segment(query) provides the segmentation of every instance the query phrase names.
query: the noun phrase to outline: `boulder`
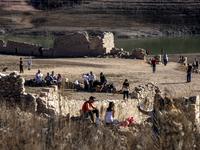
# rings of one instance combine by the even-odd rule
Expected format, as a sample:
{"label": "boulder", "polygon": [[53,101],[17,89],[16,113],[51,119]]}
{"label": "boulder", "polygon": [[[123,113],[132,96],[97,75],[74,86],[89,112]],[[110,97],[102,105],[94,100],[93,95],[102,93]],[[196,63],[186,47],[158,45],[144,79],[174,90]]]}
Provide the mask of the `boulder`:
{"label": "boulder", "polygon": [[132,56],[136,58],[137,59],[143,59],[144,61],[146,53],[146,52],[147,51],[141,48],[135,48],[137,49],[133,49],[132,52]]}

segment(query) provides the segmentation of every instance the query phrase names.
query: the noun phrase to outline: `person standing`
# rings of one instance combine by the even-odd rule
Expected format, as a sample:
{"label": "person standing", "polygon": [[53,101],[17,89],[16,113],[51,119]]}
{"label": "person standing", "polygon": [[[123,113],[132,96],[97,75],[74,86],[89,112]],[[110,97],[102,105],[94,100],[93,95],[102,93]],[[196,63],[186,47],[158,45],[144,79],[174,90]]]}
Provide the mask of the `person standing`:
{"label": "person standing", "polygon": [[163,55],[164,65],[165,66],[166,66],[168,61],[168,57],[166,53]]}
{"label": "person standing", "polygon": [[128,100],[129,90],[129,86],[128,79],[125,79],[124,83],[123,84],[122,90],[124,95],[123,98],[125,101],[125,96],[127,96],[127,100]]}
{"label": "person standing", "polygon": [[93,84],[96,77],[95,76],[91,70],[90,72],[89,79],[90,91],[93,87]]}
{"label": "person standing", "polygon": [[199,64],[197,59],[195,59],[196,63],[196,69],[198,69]]}
{"label": "person standing", "polygon": [[187,76],[187,81],[188,83],[191,82],[191,77],[192,67],[189,63],[188,65]]}
{"label": "person standing", "polygon": [[157,60],[155,59],[154,58],[151,62],[151,64],[153,68],[153,73],[155,73],[156,69],[156,64]]}
{"label": "person standing", "polygon": [[147,56],[148,55],[149,55],[150,52],[148,48],[146,51]]}
{"label": "person standing", "polygon": [[196,58],[195,58],[192,64],[193,68],[196,69]]}
{"label": "person standing", "polygon": [[40,57],[41,56],[43,56],[43,46],[39,46]]}
{"label": "person standing", "polygon": [[82,78],[84,79],[84,87],[85,85],[84,89],[87,90],[88,90],[88,86],[89,74],[82,74]]}
{"label": "person standing", "polygon": [[31,70],[32,60],[31,56],[29,56],[28,63],[28,70]]}
{"label": "person standing", "polygon": [[23,61],[21,57],[20,60],[20,73],[23,73]]}

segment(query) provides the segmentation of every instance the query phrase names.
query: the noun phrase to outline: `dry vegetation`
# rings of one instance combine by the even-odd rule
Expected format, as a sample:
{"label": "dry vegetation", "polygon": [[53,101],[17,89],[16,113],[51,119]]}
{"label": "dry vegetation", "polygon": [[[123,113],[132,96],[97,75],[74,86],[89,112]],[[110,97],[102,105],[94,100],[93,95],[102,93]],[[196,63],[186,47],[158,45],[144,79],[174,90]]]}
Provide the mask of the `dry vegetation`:
{"label": "dry vegetation", "polygon": [[[89,122],[85,122],[73,121],[67,117],[54,117],[47,119],[40,115],[21,111],[14,103],[1,99],[0,110],[0,131],[2,136],[0,140],[0,146],[2,150],[13,149],[17,150],[26,149],[37,150],[41,149],[54,150],[87,150],[96,149],[100,150],[109,149],[137,150],[160,149],[159,147],[163,147],[165,149],[180,149],[181,145],[183,150],[194,149],[199,149],[199,133],[196,127],[187,122],[183,112],[176,121],[185,125],[183,127],[184,136],[179,130],[179,126],[175,127],[166,120],[162,123],[167,127],[161,137],[158,137],[152,133],[151,123],[145,123],[125,129],[116,126],[108,127],[91,125]],[[42,69],[42,73],[45,74],[54,70],[56,74],[61,73],[62,76],[69,78],[69,80],[74,82],[77,79],[82,81],[80,74],[92,71],[97,75],[97,80],[99,77],[99,73],[103,71],[109,83],[114,83],[119,90],[125,78],[129,79],[132,92],[135,86],[152,81],[158,85],[166,95],[171,97],[188,96],[198,94],[200,88],[198,83],[200,79],[198,74],[192,75],[192,83],[185,83],[186,73],[176,69],[177,65],[176,63],[169,63],[165,68],[162,64],[157,66],[157,70],[155,74],[152,73],[152,68],[146,62],[139,60],[91,58],[60,58],[55,59],[33,58],[33,66],[31,71],[27,71],[27,56],[0,55],[1,63],[2,68],[6,66],[9,68],[7,73],[11,72],[19,69],[18,63],[21,56],[24,60],[24,67],[25,73],[21,75],[27,78],[33,78],[38,68]],[[67,95],[68,99],[87,99],[91,95],[96,96],[98,100],[113,99],[113,100],[122,99],[122,95],[113,95],[110,93],[100,93],[78,92],[73,90],[69,91],[64,90],[62,94]],[[39,93],[41,89],[40,87],[26,87],[26,92]],[[129,115],[134,117],[134,113]],[[137,110],[137,108],[129,108]]]}

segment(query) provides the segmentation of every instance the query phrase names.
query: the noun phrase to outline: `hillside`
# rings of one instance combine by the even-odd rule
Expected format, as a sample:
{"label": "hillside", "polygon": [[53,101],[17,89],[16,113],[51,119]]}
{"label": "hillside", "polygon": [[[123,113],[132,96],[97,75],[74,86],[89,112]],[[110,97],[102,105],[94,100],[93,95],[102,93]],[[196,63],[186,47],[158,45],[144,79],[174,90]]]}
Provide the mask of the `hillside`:
{"label": "hillside", "polygon": [[66,32],[73,32],[79,30],[87,30],[91,35],[95,35],[103,31],[112,31],[117,37],[131,37],[158,36],[172,34],[196,34],[200,32],[199,24],[200,22],[200,2],[196,0],[178,2],[173,0],[162,2],[151,0],[140,1],[138,0],[130,1],[132,0],[111,0],[107,1],[103,0],[95,1],[83,1],[75,0],[77,1],[67,0],[69,1],[60,0],[58,4],[55,0],[49,1],[45,1],[31,0],[13,0],[8,2],[0,1],[0,19],[2,20],[0,23],[0,33],[6,34],[23,35],[62,35]]}

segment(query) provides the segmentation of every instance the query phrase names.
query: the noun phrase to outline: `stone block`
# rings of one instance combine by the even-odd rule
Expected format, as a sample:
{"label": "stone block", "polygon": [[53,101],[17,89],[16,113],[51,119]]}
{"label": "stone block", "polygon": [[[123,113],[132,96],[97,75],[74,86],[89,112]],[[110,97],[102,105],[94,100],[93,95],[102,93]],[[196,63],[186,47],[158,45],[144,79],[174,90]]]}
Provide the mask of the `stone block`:
{"label": "stone block", "polygon": [[52,89],[50,88],[44,88],[43,87],[42,92],[47,92],[48,93],[52,92]]}

